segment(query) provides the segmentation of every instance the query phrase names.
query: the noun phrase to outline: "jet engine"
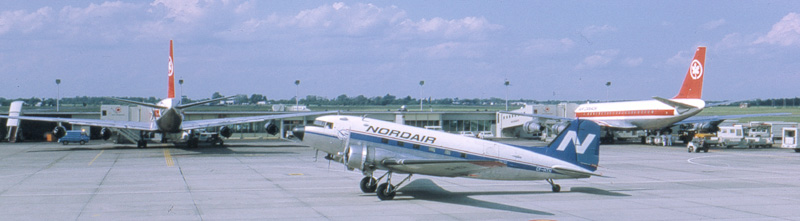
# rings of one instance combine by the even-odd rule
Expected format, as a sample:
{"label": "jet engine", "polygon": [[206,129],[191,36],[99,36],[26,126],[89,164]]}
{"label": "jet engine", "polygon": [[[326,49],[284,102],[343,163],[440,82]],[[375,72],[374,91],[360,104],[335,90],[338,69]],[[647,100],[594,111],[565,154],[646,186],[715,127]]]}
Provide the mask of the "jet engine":
{"label": "jet engine", "polygon": [[109,140],[112,135],[112,131],[109,129],[104,127],[104,128],[101,129],[100,134],[102,139],[105,140]]}
{"label": "jet engine", "polygon": [[267,133],[271,135],[275,135],[279,132],[279,128],[278,127],[273,121],[270,121],[266,123],[264,127]]}
{"label": "jet engine", "polygon": [[699,133],[713,133],[719,131],[718,123],[712,122],[708,122],[706,123],[699,123],[695,125],[695,130]]}
{"label": "jet engine", "polygon": [[221,126],[219,129],[218,134],[219,136],[227,138],[231,137],[233,132],[231,131],[233,130],[226,126]]}
{"label": "jet engine", "polygon": [[346,165],[349,170],[358,169],[363,171],[367,167],[371,167],[373,162],[375,153],[374,152],[374,148],[369,147],[363,144],[358,144],[354,145],[350,145],[347,151],[345,160]]}
{"label": "jet engine", "polygon": [[537,118],[535,118],[531,121],[527,121],[529,122],[524,123],[523,127],[523,131],[529,134],[536,134],[542,131],[544,128],[539,122]]}
{"label": "jet engine", "polygon": [[59,139],[65,136],[66,134],[66,128],[62,126],[58,126],[54,128],[52,132],[53,132],[54,136],[58,139]]}

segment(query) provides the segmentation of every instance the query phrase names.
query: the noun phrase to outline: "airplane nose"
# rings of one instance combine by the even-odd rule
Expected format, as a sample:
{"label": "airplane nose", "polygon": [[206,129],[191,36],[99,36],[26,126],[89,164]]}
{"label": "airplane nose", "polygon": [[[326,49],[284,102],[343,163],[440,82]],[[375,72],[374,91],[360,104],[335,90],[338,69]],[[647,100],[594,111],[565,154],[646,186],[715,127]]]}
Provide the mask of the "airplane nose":
{"label": "airplane nose", "polygon": [[293,135],[299,139],[301,142],[304,138],[305,126],[299,125],[300,126],[295,126],[292,130]]}

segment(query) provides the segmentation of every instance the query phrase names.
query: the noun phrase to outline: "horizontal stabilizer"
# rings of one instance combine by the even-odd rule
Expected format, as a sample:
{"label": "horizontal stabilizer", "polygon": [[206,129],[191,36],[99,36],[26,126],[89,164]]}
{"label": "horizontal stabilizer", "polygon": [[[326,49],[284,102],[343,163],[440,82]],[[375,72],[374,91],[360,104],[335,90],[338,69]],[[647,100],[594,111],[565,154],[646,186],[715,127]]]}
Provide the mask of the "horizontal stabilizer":
{"label": "horizontal stabilizer", "polygon": [[195,106],[201,105],[218,101],[225,100],[235,97],[237,96],[227,96],[229,97],[225,97],[208,100],[196,102],[188,104],[179,105],[177,108],[179,109],[183,109]]}
{"label": "horizontal stabilizer", "polygon": [[113,98],[109,98],[109,99],[121,102],[129,103],[138,105],[143,106],[160,109],[165,109],[170,107],[166,107],[154,104],[142,102],[128,100],[116,98],[111,97]]}
{"label": "horizontal stabilizer", "polygon": [[668,105],[675,108],[682,109],[698,109],[699,107],[679,102],[674,101],[667,99],[659,97],[653,97],[653,99]]}
{"label": "horizontal stabilizer", "polygon": [[560,173],[572,176],[599,176],[603,176],[602,174],[579,170],[572,169],[565,167],[556,165],[552,167],[553,170],[559,173]]}

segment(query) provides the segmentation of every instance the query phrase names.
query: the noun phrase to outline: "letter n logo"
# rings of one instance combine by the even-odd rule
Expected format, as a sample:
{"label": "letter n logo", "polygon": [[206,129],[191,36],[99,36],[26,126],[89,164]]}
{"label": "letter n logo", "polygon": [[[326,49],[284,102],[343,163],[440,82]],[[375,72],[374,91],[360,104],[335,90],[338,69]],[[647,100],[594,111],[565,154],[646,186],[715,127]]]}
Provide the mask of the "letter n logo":
{"label": "letter n logo", "polygon": [[567,131],[566,135],[564,137],[559,145],[557,149],[559,151],[564,151],[566,148],[570,143],[574,143],[576,151],[576,153],[581,154],[583,154],[589,146],[595,137],[597,135],[593,134],[589,134],[581,143],[579,140],[576,132],[574,131]]}

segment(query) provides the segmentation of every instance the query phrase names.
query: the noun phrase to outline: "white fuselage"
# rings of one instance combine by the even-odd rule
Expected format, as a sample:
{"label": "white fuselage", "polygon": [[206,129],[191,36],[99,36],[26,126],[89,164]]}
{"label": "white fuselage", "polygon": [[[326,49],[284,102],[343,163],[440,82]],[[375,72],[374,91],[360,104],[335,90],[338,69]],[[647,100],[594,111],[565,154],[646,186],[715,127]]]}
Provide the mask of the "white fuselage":
{"label": "white fuselage", "polygon": [[538,148],[544,151],[545,147],[525,148],[474,138],[383,121],[350,116],[325,116],[317,118],[315,126],[306,126],[303,143],[332,155],[341,155],[347,145],[365,145],[375,148],[375,161],[379,162],[384,159],[434,159],[445,160],[468,159],[482,159],[502,162],[501,165],[488,165],[480,171],[457,175],[449,174],[445,171],[428,171],[423,167],[416,168],[412,166],[401,169],[381,167],[377,169],[390,170],[397,172],[442,176],[459,176],[482,179],[507,180],[530,180],[580,178],[586,177],[577,177],[556,173],[551,169],[554,165],[569,166],[571,169],[589,171],[561,160],[538,153],[534,150]]}
{"label": "white fuselage", "polygon": [[634,101],[601,103],[594,103],[582,104],[575,110],[576,118],[590,120],[597,122],[601,126],[624,129],[633,129],[656,130],[664,128],[682,120],[697,114],[704,108],[705,102],[700,99],[670,99],[672,101],[681,103],[696,107],[692,109],[684,109],[673,107],[657,100]]}

